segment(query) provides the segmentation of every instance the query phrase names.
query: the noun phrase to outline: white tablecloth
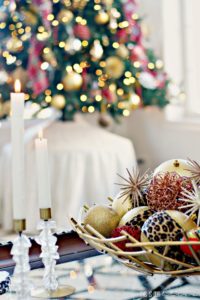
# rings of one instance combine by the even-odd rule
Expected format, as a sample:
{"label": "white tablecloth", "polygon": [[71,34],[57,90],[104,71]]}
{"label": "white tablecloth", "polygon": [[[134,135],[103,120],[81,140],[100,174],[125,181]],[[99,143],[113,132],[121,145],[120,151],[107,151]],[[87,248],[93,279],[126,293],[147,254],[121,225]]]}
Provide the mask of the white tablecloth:
{"label": "white tablecloth", "polygon": [[[96,203],[107,203],[107,196],[114,196],[118,191],[118,187],[113,183],[121,181],[116,173],[124,175],[127,167],[130,168],[136,164],[135,153],[131,141],[125,138],[116,135],[94,126],[92,126],[82,120],[75,122],[55,122],[45,129],[44,136],[48,138],[49,152],[49,160],[51,181],[52,207],[53,217],[56,221],[59,228],[66,228],[69,224],[67,218],[71,216],[77,217],[81,206],[85,203],[91,204]],[[30,232],[35,231],[39,217],[39,213],[37,197],[36,174],[35,169],[35,156],[33,135],[30,140],[26,142],[26,182],[25,186],[26,190],[27,218],[27,228]],[[11,185],[10,146],[7,145],[3,151],[2,168],[3,176],[2,180],[3,198],[2,208],[3,212],[3,225],[4,229],[8,230],[12,228],[12,203],[11,199],[12,195]]]}

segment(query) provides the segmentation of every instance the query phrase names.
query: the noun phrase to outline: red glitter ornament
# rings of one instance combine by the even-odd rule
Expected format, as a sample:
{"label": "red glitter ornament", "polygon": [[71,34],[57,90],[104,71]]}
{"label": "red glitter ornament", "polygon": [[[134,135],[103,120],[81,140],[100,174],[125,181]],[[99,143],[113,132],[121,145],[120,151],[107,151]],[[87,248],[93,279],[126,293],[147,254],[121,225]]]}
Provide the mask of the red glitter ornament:
{"label": "red glitter ornament", "polygon": [[[141,233],[140,229],[130,226],[124,225],[126,226],[118,227],[112,231],[112,237],[115,238],[123,235],[121,233],[122,231],[126,231],[126,232],[137,240],[140,241],[140,237]],[[138,248],[132,247],[134,248],[126,248],[125,244],[131,241],[127,239],[121,242],[113,243],[122,250],[125,251],[138,251]]]}
{"label": "red glitter ornament", "polygon": [[181,176],[174,172],[167,172],[163,173],[159,173],[153,177],[152,181],[151,181],[147,191],[147,197],[146,195],[148,205],[150,209],[152,209],[156,211],[167,210],[175,210],[180,209],[178,208],[184,204],[180,201],[176,201],[183,195],[181,195],[182,189],[183,187],[189,190],[192,190],[192,185],[191,180],[185,177],[181,177]]}

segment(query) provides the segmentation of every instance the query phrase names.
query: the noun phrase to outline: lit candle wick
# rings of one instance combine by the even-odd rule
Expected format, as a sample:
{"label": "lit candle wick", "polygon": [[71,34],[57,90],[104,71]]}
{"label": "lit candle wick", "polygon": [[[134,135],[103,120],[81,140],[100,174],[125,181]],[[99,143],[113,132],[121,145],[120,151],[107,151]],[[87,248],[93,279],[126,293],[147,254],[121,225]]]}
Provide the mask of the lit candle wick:
{"label": "lit candle wick", "polygon": [[19,79],[16,79],[14,85],[15,94],[16,93],[20,93],[21,91],[21,83]]}
{"label": "lit candle wick", "polygon": [[38,135],[38,137],[40,140],[43,139],[43,130],[41,130],[43,129],[39,130]]}

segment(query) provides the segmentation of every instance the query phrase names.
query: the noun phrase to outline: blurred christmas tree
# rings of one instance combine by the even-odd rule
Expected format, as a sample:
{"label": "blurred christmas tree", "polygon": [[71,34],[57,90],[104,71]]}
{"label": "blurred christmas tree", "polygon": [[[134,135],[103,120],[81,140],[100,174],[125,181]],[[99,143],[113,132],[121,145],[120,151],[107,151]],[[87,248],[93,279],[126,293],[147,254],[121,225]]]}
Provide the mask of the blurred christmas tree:
{"label": "blurred christmas tree", "polygon": [[152,51],[144,48],[140,21],[135,0],[31,0],[0,0],[0,95],[0,116],[6,116],[9,112],[9,94],[13,87],[13,81],[18,77],[22,82],[22,87],[26,94],[26,99],[40,104],[41,108],[45,108],[51,105],[62,111],[62,120],[72,119],[75,112],[79,111],[92,113],[96,110],[103,112],[107,111],[115,118],[121,115],[128,116],[131,109],[139,106],[154,105],[162,107],[167,103],[167,88],[168,82],[167,77],[163,70],[163,64],[161,60],[157,59]]}

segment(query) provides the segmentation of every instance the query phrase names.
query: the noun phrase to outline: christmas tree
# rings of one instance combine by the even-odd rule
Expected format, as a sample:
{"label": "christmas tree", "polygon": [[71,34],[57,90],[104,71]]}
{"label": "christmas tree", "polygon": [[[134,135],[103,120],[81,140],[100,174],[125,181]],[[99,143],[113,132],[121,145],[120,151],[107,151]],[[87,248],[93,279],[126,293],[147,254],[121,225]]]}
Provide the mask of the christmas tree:
{"label": "christmas tree", "polygon": [[135,0],[34,0],[0,0],[0,101],[0,117],[6,116],[9,112],[9,95],[13,88],[13,82],[18,77],[22,82],[23,90],[26,94],[26,99],[38,103],[42,109],[51,105],[62,111],[62,120],[72,119],[76,111],[88,112],[92,113],[96,110],[102,112],[106,111],[115,118],[121,115],[128,116],[131,109],[139,106],[156,105],[162,107],[168,102],[167,95],[168,80],[163,68],[163,62],[156,58],[153,51],[144,47],[141,25],[141,20],[137,13],[137,6]]}

